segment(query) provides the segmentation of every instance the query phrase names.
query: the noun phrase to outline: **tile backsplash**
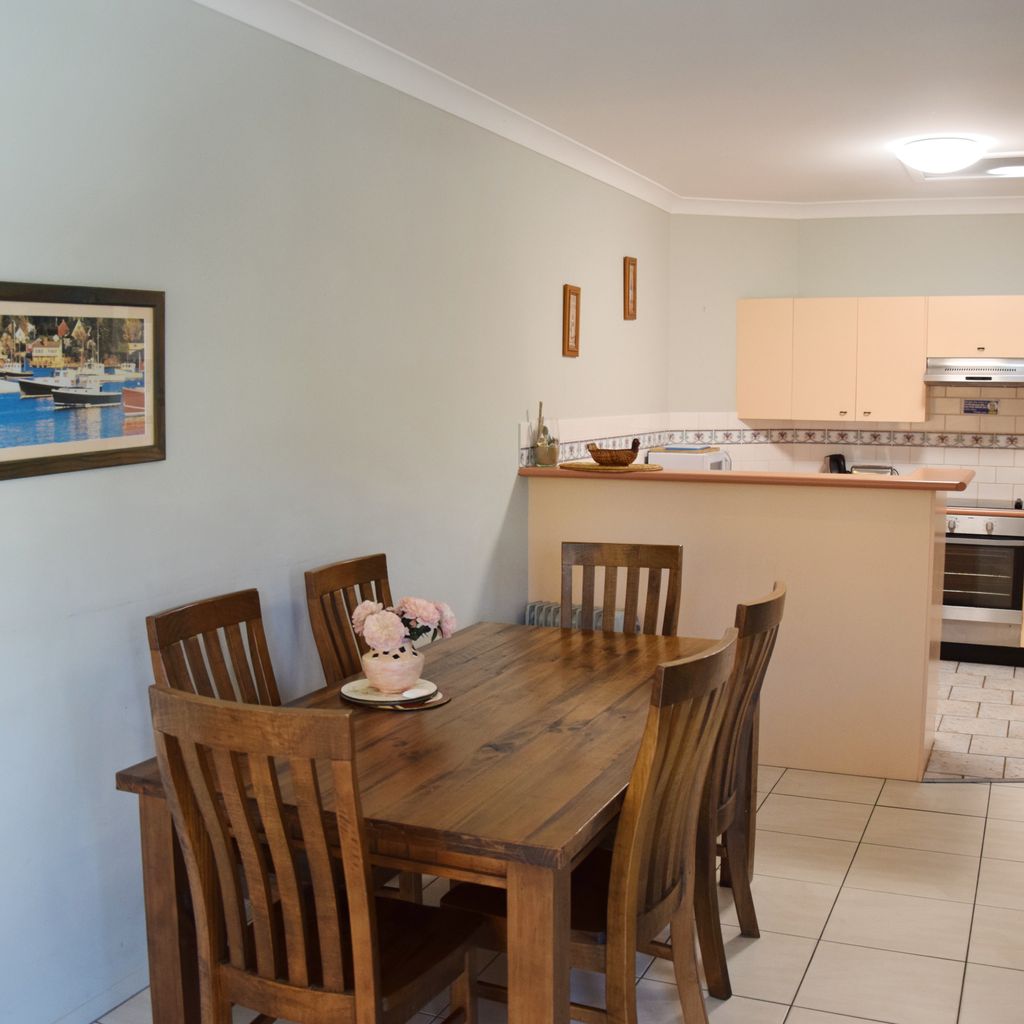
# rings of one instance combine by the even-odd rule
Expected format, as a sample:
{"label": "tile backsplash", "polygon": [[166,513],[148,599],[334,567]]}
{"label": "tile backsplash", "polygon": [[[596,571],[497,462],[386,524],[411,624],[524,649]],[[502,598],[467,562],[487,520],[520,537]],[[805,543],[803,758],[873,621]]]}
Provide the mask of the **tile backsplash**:
{"label": "tile backsplash", "polygon": [[[765,472],[820,472],[827,453],[842,452],[849,462],[891,463],[901,475],[926,467],[962,467],[974,470],[975,478],[961,498],[1011,500],[1024,497],[1024,388],[929,387],[929,419],[924,423],[845,424],[741,421],[734,412],[681,412],[573,420],[561,419],[560,461],[587,458],[586,444],[592,442],[611,447],[626,447],[638,436],[644,449],[663,444],[714,444],[730,452],[735,470]],[[963,398],[998,398],[1000,411],[995,415],[963,415]],[[519,466],[533,466],[532,429],[526,422],[519,429]]]}

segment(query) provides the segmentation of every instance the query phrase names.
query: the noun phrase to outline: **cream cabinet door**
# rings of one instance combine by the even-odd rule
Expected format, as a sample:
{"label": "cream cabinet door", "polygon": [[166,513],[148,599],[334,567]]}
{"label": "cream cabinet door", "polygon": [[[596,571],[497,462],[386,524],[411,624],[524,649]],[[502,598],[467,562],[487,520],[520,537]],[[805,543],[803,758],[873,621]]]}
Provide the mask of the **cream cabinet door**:
{"label": "cream cabinet door", "polygon": [[794,300],[792,418],[798,420],[843,422],[855,420],[857,357],[857,298],[803,298]]}
{"label": "cream cabinet door", "polygon": [[792,412],[793,298],[774,299],[748,299],[737,302],[737,415],[742,419],[791,419]]}
{"label": "cream cabinet door", "polygon": [[927,355],[937,357],[1024,357],[1024,295],[1004,296],[933,296],[928,299]]}
{"label": "cream cabinet door", "polygon": [[895,298],[860,298],[858,303],[857,354],[857,396],[854,417],[862,421],[899,422],[922,422],[926,421],[926,390],[922,379],[926,368],[926,299],[922,297],[899,297]]}

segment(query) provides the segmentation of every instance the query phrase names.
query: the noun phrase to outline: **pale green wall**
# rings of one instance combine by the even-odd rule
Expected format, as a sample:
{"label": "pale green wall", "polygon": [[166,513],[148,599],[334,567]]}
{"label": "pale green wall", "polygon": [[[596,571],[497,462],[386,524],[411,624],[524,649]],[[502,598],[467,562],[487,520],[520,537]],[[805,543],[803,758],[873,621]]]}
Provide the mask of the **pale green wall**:
{"label": "pale green wall", "polygon": [[978,215],[851,218],[793,221],[714,217],[673,216],[671,234],[670,405],[680,411],[719,411],[735,409],[735,302],[743,297],[859,295],[966,294],[1024,293],[1024,215]]}
{"label": "pale green wall", "polygon": [[[186,601],[255,584],[262,592],[272,654],[287,695],[321,684],[303,602],[302,571],[328,561],[385,549],[396,591],[446,599],[463,622],[520,616],[526,595],[524,482],[516,479],[517,424],[542,397],[553,416],[666,410],[669,215],[538,155],[186,0],[4,0],[1,117],[6,145],[0,168],[3,216],[0,279],[163,289],[167,292],[167,462],[0,483],[0,694],[3,945],[0,1020],[14,1024],[91,1021],[146,983],[136,799],[114,791],[114,771],[150,755],[144,615]],[[561,357],[561,291],[564,281],[582,286],[581,359]],[[622,256],[640,259],[639,320],[621,320]]]}

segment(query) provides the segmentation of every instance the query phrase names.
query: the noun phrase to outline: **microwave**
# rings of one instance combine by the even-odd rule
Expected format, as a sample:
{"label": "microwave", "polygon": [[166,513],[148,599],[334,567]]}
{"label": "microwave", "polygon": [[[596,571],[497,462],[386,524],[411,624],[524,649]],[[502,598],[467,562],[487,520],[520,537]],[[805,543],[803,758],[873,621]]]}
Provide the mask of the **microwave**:
{"label": "microwave", "polygon": [[661,465],[665,471],[684,472],[726,471],[732,468],[732,460],[727,452],[716,449],[709,451],[697,451],[675,450],[667,448],[653,448],[648,453],[646,463]]}

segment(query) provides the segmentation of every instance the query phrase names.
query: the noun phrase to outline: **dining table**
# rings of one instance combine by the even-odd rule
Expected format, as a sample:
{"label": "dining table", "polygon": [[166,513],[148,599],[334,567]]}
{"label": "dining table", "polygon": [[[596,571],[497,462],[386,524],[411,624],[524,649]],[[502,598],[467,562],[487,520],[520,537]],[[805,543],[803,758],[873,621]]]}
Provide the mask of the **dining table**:
{"label": "dining table", "polygon": [[[480,883],[507,890],[508,1018],[511,1024],[569,1024],[570,875],[573,867],[594,848],[619,811],[644,728],[656,666],[703,652],[713,639],[588,631],[480,622],[426,648],[424,675],[451,700],[435,707],[400,712],[352,705],[339,697],[339,684],[318,688],[288,703],[292,707],[351,709],[356,739],[356,766],[372,862],[379,867]],[[153,1024],[198,1024],[198,973],[187,881],[155,758],[117,772],[116,788],[138,795]]]}

